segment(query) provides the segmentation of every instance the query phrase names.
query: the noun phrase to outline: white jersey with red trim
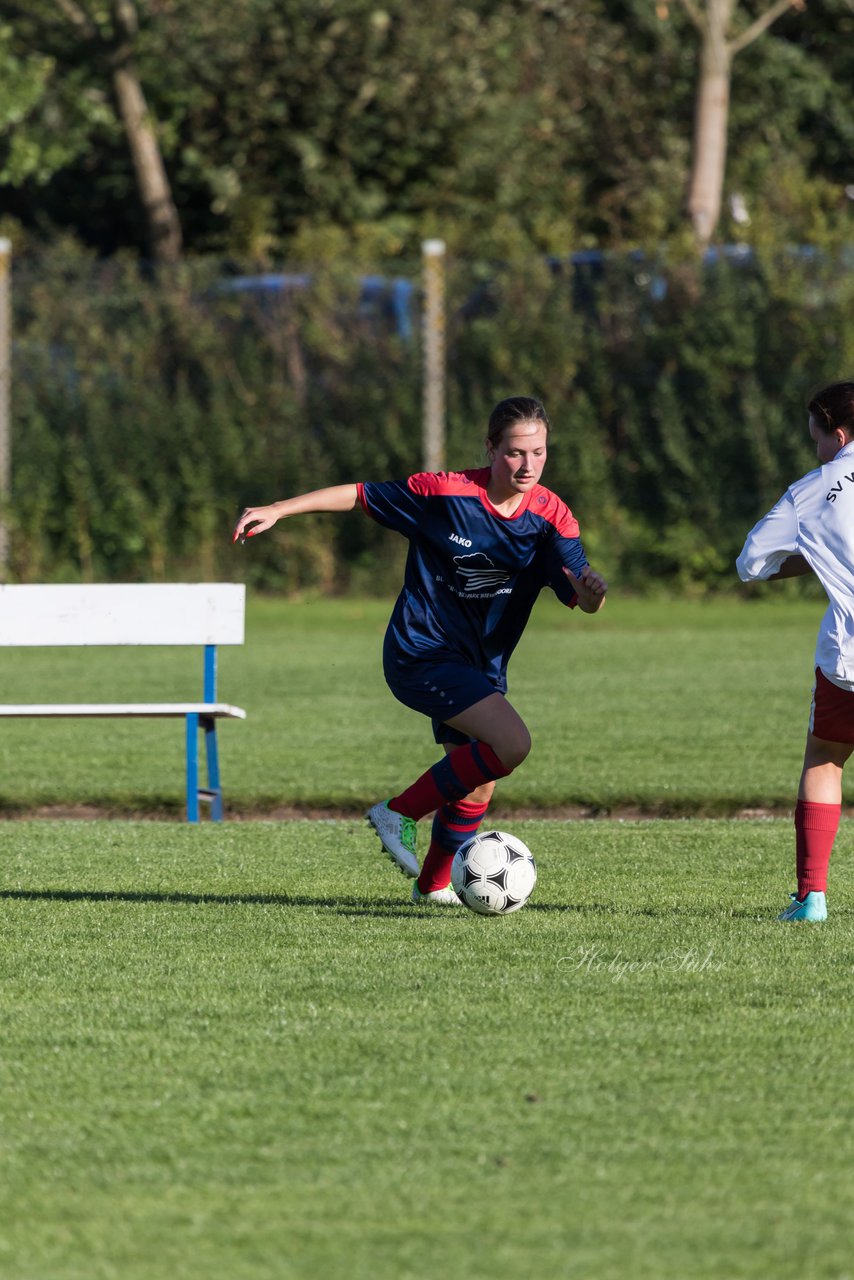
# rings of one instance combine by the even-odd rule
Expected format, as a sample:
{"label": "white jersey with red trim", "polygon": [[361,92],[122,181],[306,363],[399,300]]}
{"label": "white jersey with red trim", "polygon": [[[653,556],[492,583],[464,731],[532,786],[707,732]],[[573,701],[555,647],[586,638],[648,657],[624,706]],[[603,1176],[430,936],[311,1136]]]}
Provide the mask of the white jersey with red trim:
{"label": "white jersey with red trim", "polygon": [[801,554],[814,571],[830,599],[820,626],[814,663],[828,679],[843,689],[854,690],[854,442],[848,443],[831,460],[794,483],[772,509],[753,528],[736,563],[742,581],[762,580],[771,577],[791,554]]}

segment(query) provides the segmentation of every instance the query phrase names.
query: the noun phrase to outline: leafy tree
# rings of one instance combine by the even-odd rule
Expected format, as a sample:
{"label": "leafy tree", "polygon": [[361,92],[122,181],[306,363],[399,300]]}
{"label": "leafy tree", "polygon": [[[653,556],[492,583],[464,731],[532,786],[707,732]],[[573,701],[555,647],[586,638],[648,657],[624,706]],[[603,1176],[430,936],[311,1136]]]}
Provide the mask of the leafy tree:
{"label": "leafy tree", "polygon": [[[697,241],[702,246],[706,246],[715,232],[720,214],[727,150],[731,70],[733,58],[756,40],[780,17],[789,10],[805,8],[805,0],[776,0],[738,32],[735,28],[735,15],[738,9],[738,0],[680,0],[700,36],[700,49],[695,114],[693,158],[688,207]],[[660,11],[667,13],[666,0],[660,0]]]}
{"label": "leafy tree", "polygon": [[[157,144],[188,249],[229,255],[243,263],[320,258],[343,250],[371,265],[407,252],[422,236],[441,234],[455,251],[503,261],[588,246],[652,245],[681,234],[683,192],[691,166],[691,124],[697,87],[696,40],[686,6],[634,0],[437,0],[426,6],[402,0],[231,0],[228,6],[185,0],[0,0],[0,63],[10,69],[0,90],[0,179],[6,208],[26,223],[70,226],[102,252],[146,242],[147,210],[169,210],[170,201],[139,193],[144,148],[132,163],[133,111],[121,115],[116,87],[119,51],[145,93],[148,145]],[[759,0],[687,0],[701,24],[718,4],[732,6],[727,58],[741,41],[727,126],[731,181],[800,238],[838,220],[854,136],[849,97],[853,40],[848,0],[811,0],[807,11],[774,27],[774,38],[743,42],[767,12]]]}
{"label": "leafy tree", "polygon": [[[139,17],[133,0],[114,0],[91,15],[81,0],[32,0],[24,13],[11,6],[16,25],[6,27],[7,38],[14,30],[17,44],[50,51],[23,56],[17,80],[29,81],[30,92],[18,90],[18,106],[11,123],[37,113],[34,127],[20,135],[13,133],[3,175],[14,183],[29,175],[44,183],[76,153],[74,142],[56,142],[56,125],[64,125],[64,106],[75,124],[112,125],[100,84],[111,84],[116,121],[121,125],[130,152],[152,257],[159,262],[175,262],[182,251],[180,222],[163,161],[156,130],[137,69],[135,53]],[[71,107],[69,90],[75,85],[82,90],[83,102],[97,104],[97,109]],[[51,94],[49,83],[62,62],[67,80]],[[88,151],[89,138],[77,145]]]}
{"label": "leafy tree", "polygon": [[0,183],[8,188],[17,187],[28,181],[43,185],[65,167],[72,164],[88,147],[91,130],[104,123],[106,112],[101,101],[81,89],[80,77],[71,72],[64,76],[58,76],[56,59],[47,52],[29,52],[20,49],[13,27],[7,23],[0,26]]}

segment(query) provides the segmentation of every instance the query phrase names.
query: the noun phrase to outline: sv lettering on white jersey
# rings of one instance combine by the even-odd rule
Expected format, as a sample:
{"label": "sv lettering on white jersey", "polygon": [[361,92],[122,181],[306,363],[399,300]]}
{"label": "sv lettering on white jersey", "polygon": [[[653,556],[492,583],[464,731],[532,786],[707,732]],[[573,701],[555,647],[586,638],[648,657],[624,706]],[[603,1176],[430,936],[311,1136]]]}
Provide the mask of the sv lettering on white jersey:
{"label": "sv lettering on white jersey", "polygon": [[[832,486],[830,491],[826,495],[826,501],[831,503],[836,502],[837,494],[842,492],[843,486],[841,480]],[[844,476],[841,478],[850,483],[854,483],[854,472]]]}

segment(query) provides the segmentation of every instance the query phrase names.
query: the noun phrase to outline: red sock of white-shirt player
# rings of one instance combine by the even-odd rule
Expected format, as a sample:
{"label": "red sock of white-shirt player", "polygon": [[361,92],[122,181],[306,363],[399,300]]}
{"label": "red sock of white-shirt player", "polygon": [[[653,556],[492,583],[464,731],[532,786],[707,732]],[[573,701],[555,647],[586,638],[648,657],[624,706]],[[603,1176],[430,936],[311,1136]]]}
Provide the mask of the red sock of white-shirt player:
{"label": "red sock of white-shirt player", "polygon": [[826,892],[829,863],[832,849],[841,818],[841,805],[811,802],[798,800],[795,812],[796,851],[798,897],[802,900],[811,891]]}

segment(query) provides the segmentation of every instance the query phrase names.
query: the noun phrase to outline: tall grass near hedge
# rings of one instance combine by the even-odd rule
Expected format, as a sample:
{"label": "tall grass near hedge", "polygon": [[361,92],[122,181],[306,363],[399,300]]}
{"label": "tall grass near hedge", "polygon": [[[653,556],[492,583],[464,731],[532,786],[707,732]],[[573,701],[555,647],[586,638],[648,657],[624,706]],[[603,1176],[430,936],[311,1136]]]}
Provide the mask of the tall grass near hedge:
{"label": "tall grass near hedge", "polygon": [[[12,573],[19,580],[117,580],[234,575],[227,531],[240,506],[346,480],[405,475],[421,466],[421,359],[415,302],[413,339],[401,335],[383,307],[365,305],[358,272],[342,262],[306,266],[310,288],[259,295],[227,291],[222,263],[196,262],[171,278],[143,279],[134,261],[98,262],[60,243],[40,258],[17,263],[14,280]],[[801,405],[810,385],[854,370],[854,274],[835,263],[770,251],[762,260],[709,267],[625,259],[584,270],[536,259],[513,264],[451,262],[448,275],[448,466],[480,464],[486,416],[497,398],[524,390],[544,397],[555,427],[548,480],[577,510],[590,551],[614,579],[644,589],[659,583],[705,589],[728,577],[732,558],[752,521],[812,459]],[[398,574],[402,547],[356,512],[345,519],[310,518],[280,527],[245,561],[248,580],[268,589],[389,589]],[[391,269],[417,279],[417,262]]]}

